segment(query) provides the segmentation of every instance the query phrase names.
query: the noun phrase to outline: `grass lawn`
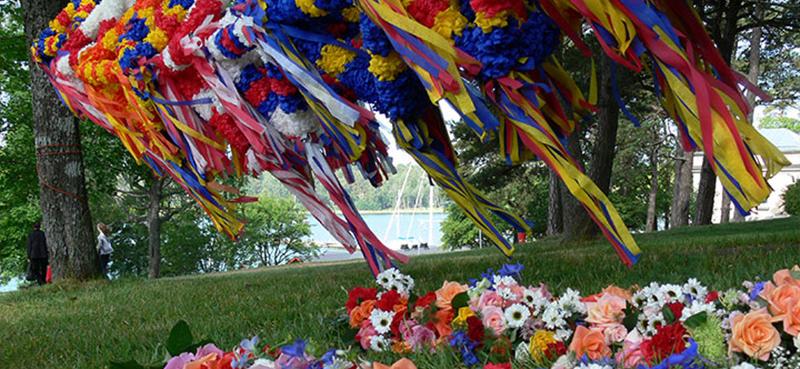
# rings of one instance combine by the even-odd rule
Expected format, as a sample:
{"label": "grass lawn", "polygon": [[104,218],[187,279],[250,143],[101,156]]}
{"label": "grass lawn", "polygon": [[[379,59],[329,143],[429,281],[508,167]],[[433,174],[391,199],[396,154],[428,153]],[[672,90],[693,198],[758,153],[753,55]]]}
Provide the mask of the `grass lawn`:
{"label": "grass lawn", "polygon": [[[0,295],[0,368],[102,368],[111,360],[137,359],[141,362],[151,362],[173,324],[181,318],[189,323],[196,335],[213,339],[220,347],[230,348],[246,336],[257,335],[272,343],[298,337],[336,345],[339,338],[330,323],[346,300],[346,290],[358,285],[370,284],[370,275],[363,262],[331,265],[284,267],[251,271],[155,280],[98,281],[81,285],[50,286]],[[603,240],[569,245],[547,240],[520,247],[513,260],[525,264],[524,283],[545,282],[558,292],[570,286],[590,294],[611,283],[626,286],[654,281],[680,282],[694,276],[714,288],[728,288],[759,275],[768,278],[773,271],[800,263],[800,217],[778,220],[679,229],[636,237],[644,253],[639,263],[630,270],[623,266],[609,244]],[[438,288],[444,279],[465,281],[490,267],[499,267],[506,259],[494,248],[459,253],[418,257],[400,269],[416,278],[418,292]]]}

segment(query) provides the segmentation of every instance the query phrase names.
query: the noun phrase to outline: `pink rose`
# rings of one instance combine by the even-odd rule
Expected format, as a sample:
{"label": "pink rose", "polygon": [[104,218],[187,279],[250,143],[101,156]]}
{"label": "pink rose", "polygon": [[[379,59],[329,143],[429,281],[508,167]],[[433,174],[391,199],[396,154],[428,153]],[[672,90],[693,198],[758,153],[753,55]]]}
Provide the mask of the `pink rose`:
{"label": "pink rose", "polygon": [[478,309],[482,311],[486,308],[491,306],[498,307],[503,307],[503,299],[494,291],[486,291],[481,295],[477,305]]}
{"label": "pink rose", "polygon": [[595,302],[590,302],[586,303],[588,314],[586,321],[597,325],[620,324],[625,316],[624,311],[626,307],[626,303],[625,299],[614,294],[605,293]]}
{"label": "pink rose", "polygon": [[370,341],[373,336],[377,335],[377,331],[374,328],[370,323],[369,320],[365,320],[362,324],[360,329],[358,333],[357,332],[357,337],[363,349],[369,350],[370,346]]}
{"label": "pink rose", "polygon": [[411,337],[407,342],[414,350],[418,351],[422,349],[427,347],[431,348],[434,346],[436,338],[435,333],[430,329],[426,327],[421,325],[416,325],[411,330]]}
{"label": "pink rose", "polygon": [[487,306],[485,309],[481,310],[482,320],[483,325],[492,329],[496,336],[500,336],[504,332],[506,328],[506,324],[503,311],[501,308],[494,306]]}
{"label": "pink rose", "polygon": [[641,348],[642,336],[634,329],[625,339],[622,350],[617,353],[616,358],[616,362],[624,368],[635,368],[642,364],[646,364],[645,358]]}
{"label": "pink rose", "polygon": [[612,345],[610,344],[621,342],[625,339],[628,334],[628,332],[625,326],[621,324],[611,324],[609,325],[601,326],[604,336],[606,339],[607,344]]}

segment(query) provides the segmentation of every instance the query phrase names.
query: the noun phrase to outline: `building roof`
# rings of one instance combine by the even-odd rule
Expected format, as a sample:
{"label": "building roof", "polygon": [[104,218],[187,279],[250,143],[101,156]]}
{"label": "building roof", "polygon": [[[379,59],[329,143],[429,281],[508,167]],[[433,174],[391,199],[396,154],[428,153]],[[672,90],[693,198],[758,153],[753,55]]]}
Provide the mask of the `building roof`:
{"label": "building roof", "polygon": [[793,152],[800,152],[800,135],[786,128],[762,128],[757,130],[782,152],[786,153]]}

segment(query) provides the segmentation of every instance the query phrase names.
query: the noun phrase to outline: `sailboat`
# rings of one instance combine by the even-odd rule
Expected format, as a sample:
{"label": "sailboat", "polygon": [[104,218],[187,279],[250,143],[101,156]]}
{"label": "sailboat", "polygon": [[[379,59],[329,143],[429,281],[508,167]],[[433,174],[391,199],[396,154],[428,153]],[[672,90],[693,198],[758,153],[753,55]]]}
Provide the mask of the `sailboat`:
{"label": "sailboat", "polygon": [[[434,189],[428,181],[426,176],[422,176],[417,185],[414,206],[410,209],[411,215],[409,220],[405,228],[405,233],[401,234],[402,222],[403,217],[400,216],[403,195],[408,185],[408,183],[413,166],[409,166],[406,172],[400,189],[397,194],[396,201],[387,226],[384,230],[383,239],[388,247],[394,250],[405,251],[415,251],[419,253],[423,250],[427,250],[434,246],[433,231],[434,224],[433,220],[435,196]],[[417,214],[423,212],[422,206],[422,202],[424,198],[423,191],[427,184],[428,190],[428,203],[427,210],[428,214],[427,225],[427,236],[425,237],[415,231],[421,228],[416,227],[419,223],[424,224],[424,220],[417,220]],[[390,238],[392,230],[394,230],[394,237]]]}

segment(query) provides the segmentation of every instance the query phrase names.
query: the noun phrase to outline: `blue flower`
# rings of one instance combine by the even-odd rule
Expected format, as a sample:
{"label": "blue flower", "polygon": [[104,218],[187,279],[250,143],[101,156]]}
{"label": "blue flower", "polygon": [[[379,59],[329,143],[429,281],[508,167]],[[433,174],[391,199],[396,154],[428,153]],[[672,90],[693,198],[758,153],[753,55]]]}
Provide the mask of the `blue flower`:
{"label": "blue flower", "polygon": [[307,343],[303,339],[298,339],[292,344],[281,347],[281,352],[289,356],[293,357],[297,357],[301,358],[305,356],[305,350]]}
{"label": "blue flower", "polygon": [[504,264],[498,272],[501,276],[510,276],[512,277],[519,276],[524,267],[521,263],[516,263],[518,264]]}
{"label": "blue flower", "polygon": [[759,295],[762,291],[767,283],[762,281],[763,282],[757,282],[753,287],[753,288],[750,292],[749,296],[750,300],[754,300],[758,299]]}
{"label": "blue flower", "polygon": [[244,339],[240,342],[239,346],[248,352],[255,352],[256,350],[256,346],[259,341],[259,337],[257,336],[252,337],[254,338],[248,339]]}
{"label": "blue flower", "polygon": [[393,49],[389,40],[384,31],[367,16],[365,14],[361,14],[360,21],[360,28],[362,35],[363,43],[363,47],[374,54],[378,54],[382,56],[387,56]]}
{"label": "blue flower", "polygon": [[464,331],[457,331],[452,334],[449,342],[451,346],[459,350],[464,365],[469,367],[476,365],[479,361],[474,351],[477,346],[477,343],[471,340]]}

